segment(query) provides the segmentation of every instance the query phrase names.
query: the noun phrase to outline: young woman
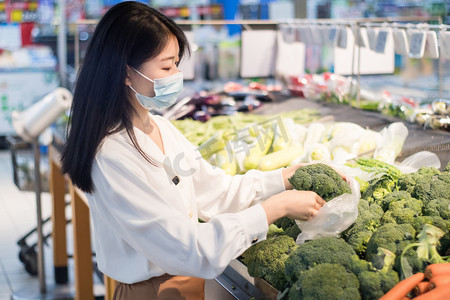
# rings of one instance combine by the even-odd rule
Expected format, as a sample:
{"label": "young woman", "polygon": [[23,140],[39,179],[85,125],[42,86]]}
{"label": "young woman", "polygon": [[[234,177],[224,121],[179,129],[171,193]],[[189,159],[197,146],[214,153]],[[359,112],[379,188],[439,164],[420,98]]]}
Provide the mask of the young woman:
{"label": "young woman", "polygon": [[[269,224],[283,216],[306,220],[315,215],[325,202],[314,192],[293,191],[288,179],[299,166],[268,172],[252,170],[243,175],[231,176],[207,163],[191,143],[166,119],[149,113],[150,108],[168,106],[175,101],[183,86],[182,73],[177,69],[180,59],[188,50],[187,38],[172,20],[146,5],[135,2],[123,2],[111,8],[100,21],[92,37],[77,79],[72,108],[70,130],[62,158],[63,170],[75,185],[85,192],[88,199],[93,222],[97,260],[100,270],[118,282],[114,299],[203,299],[204,279],[219,276],[230,262],[254,243],[265,239]],[[198,223],[199,217],[206,223]]]}

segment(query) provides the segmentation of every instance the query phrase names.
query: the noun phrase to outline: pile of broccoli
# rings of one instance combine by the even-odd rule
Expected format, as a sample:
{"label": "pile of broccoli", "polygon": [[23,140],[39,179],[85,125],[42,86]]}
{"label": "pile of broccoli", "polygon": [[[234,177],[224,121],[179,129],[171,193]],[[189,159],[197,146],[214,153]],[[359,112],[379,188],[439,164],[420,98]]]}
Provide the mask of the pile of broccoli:
{"label": "pile of broccoli", "polygon": [[287,281],[284,274],[285,272],[285,262],[288,258],[291,252],[295,250],[298,247],[295,243],[294,239],[285,235],[277,235],[269,238],[251,247],[244,252],[242,256],[243,257],[243,261],[247,266],[249,275],[266,279],[274,287],[279,290],[283,290]]}
{"label": "pile of broccoli", "polygon": [[307,165],[298,169],[293,176],[289,178],[289,181],[295,189],[299,190],[314,191],[326,201],[330,200],[345,193],[351,193],[350,187],[334,169],[325,164],[319,163],[315,164]]}
{"label": "pile of broccoli", "polygon": [[[264,278],[281,292],[286,291],[280,299],[361,299],[365,300],[378,299],[393,287],[399,280],[418,272],[423,272],[427,264],[445,261],[443,257],[450,255],[450,162],[442,172],[435,168],[425,167],[414,173],[402,174],[396,169],[383,163],[378,164],[371,160],[363,160],[361,165],[370,172],[379,167],[377,178],[367,183],[367,189],[362,193],[358,208],[358,216],[355,223],[337,237],[323,237],[306,242],[301,245],[295,245],[295,240],[300,231],[294,221],[287,218],[280,219],[270,226],[267,240],[253,246],[245,252],[243,262],[247,265],[250,275]],[[322,164],[315,164],[300,168],[290,180],[294,187],[301,190],[314,190],[327,201],[345,192],[350,192],[348,186],[334,169]]]}

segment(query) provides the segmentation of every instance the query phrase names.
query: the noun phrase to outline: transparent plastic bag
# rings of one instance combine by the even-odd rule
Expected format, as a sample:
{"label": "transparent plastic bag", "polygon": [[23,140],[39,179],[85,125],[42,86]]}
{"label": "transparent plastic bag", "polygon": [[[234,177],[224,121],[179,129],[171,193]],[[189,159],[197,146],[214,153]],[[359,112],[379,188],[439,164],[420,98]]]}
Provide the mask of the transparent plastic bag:
{"label": "transparent plastic bag", "polygon": [[305,221],[295,220],[302,232],[298,236],[296,240],[296,244],[301,244],[308,240],[312,240],[321,237],[326,237],[337,236],[351,225],[356,219],[358,215],[358,204],[360,197],[360,187],[358,182],[352,177],[347,177],[347,181],[351,189],[351,194],[346,193],[327,202],[311,220]]}
{"label": "transparent plastic bag", "polygon": [[442,166],[438,156],[434,153],[427,151],[422,151],[414,154],[410,156],[405,159],[399,164],[394,164],[394,166],[398,168],[402,173],[411,173],[415,172],[422,167],[434,167],[438,169]]}

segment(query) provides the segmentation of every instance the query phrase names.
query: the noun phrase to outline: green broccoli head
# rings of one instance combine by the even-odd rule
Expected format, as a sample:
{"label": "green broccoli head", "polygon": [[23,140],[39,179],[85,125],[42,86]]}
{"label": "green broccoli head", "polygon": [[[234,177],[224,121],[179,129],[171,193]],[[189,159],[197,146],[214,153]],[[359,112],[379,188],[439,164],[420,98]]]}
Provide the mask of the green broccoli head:
{"label": "green broccoli head", "polygon": [[388,223],[381,226],[374,232],[369,241],[367,245],[366,255],[366,259],[370,261],[373,256],[377,254],[379,248],[383,248],[388,250],[392,252],[397,256],[401,254],[403,249],[410,243],[414,240],[416,232],[411,224],[402,224]]}
{"label": "green broccoli head", "polygon": [[381,198],[380,204],[384,212],[388,210],[391,203],[394,202],[401,200],[408,200],[412,198],[410,193],[409,193],[405,191],[393,191],[385,196],[382,200]]}
{"label": "green broccoli head", "polygon": [[386,176],[379,179],[374,179],[369,182],[369,187],[363,192],[361,197],[369,201],[370,202],[374,202],[380,205],[383,198],[390,193],[396,189],[397,185],[397,181],[390,178]]}
{"label": "green broccoli head", "polygon": [[267,236],[266,234],[267,239],[277,236],[285,234],[283,229],[278,227],[274,224],[271,224],[268,229],[268,231]]}
{"label": "green broccoli head", "polygon": [[371,261],[372,269],[357,274],[360,282],[360,289],[362,298],[367,300],[378,299],[392,288],[399,280],[398,274],[392,268],[396,258],[395,254],[388,250],[383,248],[378,248],[377,254],[373,256]]}
{"label": "green broccoli head", "polygon": [[420,176],[421,175],[415,175],[419,177],[416,180],[413,191],[411,193],[412,196],[424,202],[425,206],[431,201],[435,199],[441,198],[448,199],[450,198],[448,191],[450,190],[450,173],[443,173],[441,174],[436,174],[434,175],[428,174]]}
{"label": "green broccoli head", "polygon": [[265,279],[276,288],[280,290],[284,288],[286,281],[284,274],[285,262],[293,250],[298,247],[293,239],[285,235],[280,235],[265,240],[252,246],[243,253],[243,262],[247,265],[248,271],[251,276],[263,278]]}
{"label": "green broccoli head", "polygon": [[416,217],[422,214],[422,208],[423,204],[422,201],[418,200],[414,198],[404,199],[395,201],[390,203],[389,208],[385,213],[381,219],[381,223],[386,224],[384,223],[410,224],[414,221],[415,217]]}
{"label": "green broccoli head", "polygon": [[314,191],[326,201],[330,200],[345,193],[351,193],[350,187],[334,169],[325,164],[318,163],[316,164],[312,164],[299,168],[289,179],[289,181],[296,190],[303,190]]}
{"label": "green broccoli head", "polygon": [[284,234],[296,240],[298,236],[301,232],[301,231],[297,224],[294,224],[286,229]]}
{"label": "green broccoli head", "polygon": [[450,173],[450,161],[449,161],[443,171],[443,172]]}
{"label": "green broccoli head", "polygon": [[357,275],[363,272],[368,271],[374,270],[374,269],[371,263],[365,260],[361,259],[360,258],[358,255],[353,255],[347,267],[347,269],[351,271],[355,274]]}
{"label": "green broccoli head", "polygon": [[306,300],[326,300],[357,299],[362,299],[359,290],[359,282],[357,276],[341,265],[337,264],[324,263],[315,266],[308,270],[302,273],[298,281],[296,281],[289,291],[289,300],[295,300],[299,299]]}
{"label": "green broccoli head", "polygon": [[379,299],[386,293],[394,286],[399,282],[399,278],[398,273],[392,270],[386,273],[383,273],[375,271],[366,271],[359,274],[358,277],[360,285],[360,290],[363,300],[375,300]]}
{"label": "green broccoli head", "polygon": [[282,229],[285,230],[293,225],[295,225],[296,224],[294,220],[286,217],[282,217],[275,221],[273,224]]}
{"label": "green broccoli head", "polygon": [[358,256],[362,256],[365,254],[367,245],[373,233],[374,232],[364,229],[360,229],[357,227],[352,227],[352,229],[350,230],[345,238],[346,242],[352,247],[356,254],[360,255]]}
{"label": "green broccoli head", "polygon": [[358,216],[354,224],[347,229],[342,233],[342,237],[346,240],[347,243],[351,245],[354,250],[361,257],[365,254],[366,246],[372,235],[375,230],[381,225],[380,220],[384,212],[378,204],[374,203],[370,203],[364,199],[360,199],[358,206]]}
{"label": "green broccoli head", "polygon": [[428,216],[439,216],[444,219],[446,220],[450,220],[450,198],[439,198],[431,200],[426,206],[425,206],[423,211],[423,215]]}
{"label": "green broccoli head", "polygon": [[343,239],[331,237],[324,237],[309,241],[308,241],[301,245],[293,251],[285,263],[285,274],[287,279],[291,282],[295,282],[300,274],[304,271],[318,264],[325,263],[331,263],[340,264],[344,266],[348,265],[352,257],[355,253],[351,246],[344,241]]}

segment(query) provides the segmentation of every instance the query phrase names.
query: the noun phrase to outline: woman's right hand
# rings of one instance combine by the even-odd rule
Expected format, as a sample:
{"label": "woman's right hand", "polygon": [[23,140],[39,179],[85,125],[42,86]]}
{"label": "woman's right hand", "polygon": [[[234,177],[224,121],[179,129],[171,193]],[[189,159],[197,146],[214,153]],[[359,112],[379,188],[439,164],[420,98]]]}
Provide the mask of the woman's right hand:
{"label": "woman's right hand", "polygon": [[268,224],[271,224],[281,217],[287,217],[292,219],[305,220],[309,220],[317,214],[319,210],[326,202],[318,195],[314,192],[310,191],[306,191],[288,190],[273,196],[261,203],[266,213]]}

